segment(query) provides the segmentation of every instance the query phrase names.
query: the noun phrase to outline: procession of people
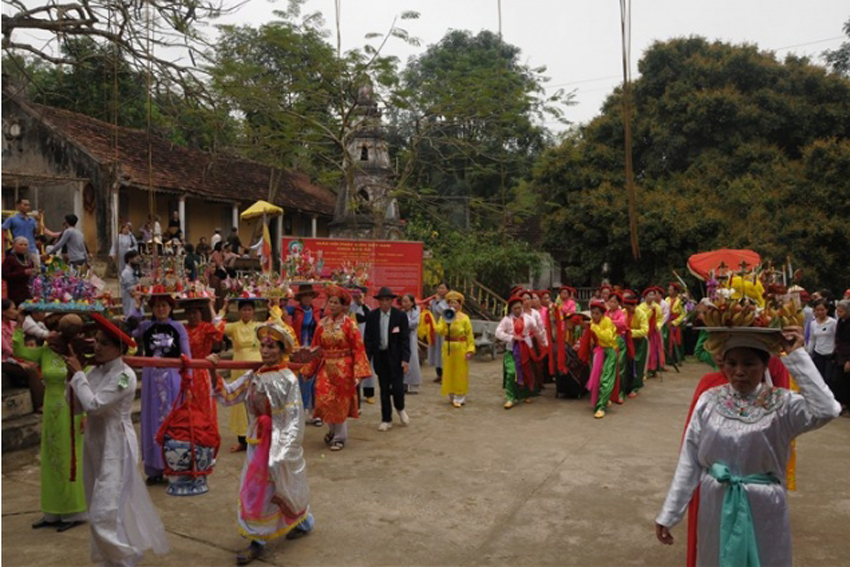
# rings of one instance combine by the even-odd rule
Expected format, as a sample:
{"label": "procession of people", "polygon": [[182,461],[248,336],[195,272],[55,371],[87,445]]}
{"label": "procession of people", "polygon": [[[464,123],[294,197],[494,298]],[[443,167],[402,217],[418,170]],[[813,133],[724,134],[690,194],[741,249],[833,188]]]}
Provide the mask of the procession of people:
{"label": "procession of people", "polygon": [[[34,405],[43,411],[41,516],[32,526],[64,531],[88,521],[92,535],[92,561],[106,565],[135,565],[147,549],[163,554],[169,547],[165,531],[147,491],[179,474],[161,442],[176,407],[191,400],[206,416],[204,428],[216,423],[216,403],[229,407],[230,452],[245,452],[236,510],[238,533],[249,541],[235,559],[245,565],[263,554],[269,542],[279,538],[296,539],[310,533],[317,522],[312,513],[304,444],[306,426],[328,426],[323,440],[331,452],[357,451],[350,431],[362,414],[362,404],[380,400],[379,431],[415,424],[416,407],[407,398],[421,391],[425,365],[432,367],[441,395],[455,411],[481,392],[481,385],[470,385],[469,366],[476,353],[476,335],[463,294],[441,281],[430,298],[398,293],[385,285],[369,296],[367,286],[311,281],[294,284],[288,293],[236,288],[215,236],[209,271],[200,275],[187,266],[181,282],[166,284],[141,272],[139,245],[125,225],[111,252],[118,268],[122,315],[115,320],[94,313],[88,339],[78,314],[37,315],[38,292],[29,292],[41,264],[29,254],[29,238],[18,236],[4,261],[3,364],[21,385],[31,387]],[[643,292],[605,283],[580,298],[573,286],[546,289],[514,286],[493,333],[504,351],[500,370],[505,410],[530,404],[549,390],[557,397],[586,398],[588,414],[598,419],[616,415],[618,405],[640,403],[647,383],[684,363],[691,328],[699,335],[694,357],[722,370],[698,388],[670,493],[657,520],[657,538],[672,544],[671,528],[681,521],[692,500],[699,503],[699,528],[688,536],[699,564],[790,565],[790,538],[782,479],[792,439],[846,412],[850,390],[850,299],[834,305],[835,319],[824,299],[795,295],[800,319],[811,306],[811,317],[768,327],[711,323],[727,300],[755,313],[759,301],[716,292],[696,305],[680,281],[665,286],[647,286]],[[141,374],[141,432],[138,440],[129,418],[137,376],[121,359],[129,350],[147,360]],[[746,536],[730,536],[727,492],[752,502],[738,527]],[[738,457],[725,438],[732,431],[734,443],[751,445],[753,457]],[[67,218],[61,245],[73,250],[75,218]],[[782,364],[799,384],[799,393],[791,392]],[[190,474],[207,474],[193,458]],[[84,264],[69,255],[73,273]],[[770,312],[761,297],[760,321]],[[185,312],[186,323],[174,318],[177,308]],[[792,296],[775,294],[776,306]],[[231,235],[228,247],[242,245]],[[144,483],[136,466],[143,463]]]}

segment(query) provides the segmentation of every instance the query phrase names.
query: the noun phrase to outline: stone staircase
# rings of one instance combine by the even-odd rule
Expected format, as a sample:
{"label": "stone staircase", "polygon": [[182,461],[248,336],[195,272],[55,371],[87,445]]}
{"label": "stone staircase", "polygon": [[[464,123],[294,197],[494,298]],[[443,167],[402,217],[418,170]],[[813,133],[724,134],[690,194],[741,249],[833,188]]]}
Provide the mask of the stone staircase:
{"label": "stone staircase", "polygon": [[41,415],[33,413],[33,408],[29,388],[12,388],[4,385],[2,393],[2,453],[8,452],[40,444],[41,432]]}
{"label": "stone staircase", "polygon": [[507,301],[494,291],[476,280],[459,279],[450,282],[450,286],[464,295],[464,310],[474,319],[489,321],[500,321],[507,312]]}

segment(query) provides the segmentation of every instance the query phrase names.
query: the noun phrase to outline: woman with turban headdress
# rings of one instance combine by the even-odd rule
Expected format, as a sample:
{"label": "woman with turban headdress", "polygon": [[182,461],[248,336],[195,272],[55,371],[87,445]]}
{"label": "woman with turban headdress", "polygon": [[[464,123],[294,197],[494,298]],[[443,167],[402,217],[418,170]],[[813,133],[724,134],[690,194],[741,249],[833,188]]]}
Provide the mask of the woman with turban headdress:
{"label": "woman with turban headdress", "polygon": [[313,337],[312,347],[322,349],[320,358],[314,359],[301,370],[303,376],[316,376],[316,397],[314,417],[322,419],[330,427],[324,439],[332,451],[343,450],[348,438],[347,419],[359,417],[357,386],[359,382],[372,374],[362,338],[356,323],[348,315],[348,309],[351,299],[349,292],[337,285],[329,285],[324,291],[326,296],[325,315],[320,321]]}

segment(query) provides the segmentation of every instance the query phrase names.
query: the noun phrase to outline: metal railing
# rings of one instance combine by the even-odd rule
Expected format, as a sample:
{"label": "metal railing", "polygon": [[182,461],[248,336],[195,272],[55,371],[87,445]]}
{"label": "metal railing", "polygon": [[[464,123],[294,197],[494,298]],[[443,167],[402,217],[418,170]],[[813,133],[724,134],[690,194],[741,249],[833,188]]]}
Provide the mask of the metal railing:
{"label": "metal railing", "polygon": [[469,303],[475,306],[481,315],[486,315],[489,320],[498,320],[506,314],[507,301],[494,291],[476,280],[459,279],[450,282],[452,288],[463,294]]}

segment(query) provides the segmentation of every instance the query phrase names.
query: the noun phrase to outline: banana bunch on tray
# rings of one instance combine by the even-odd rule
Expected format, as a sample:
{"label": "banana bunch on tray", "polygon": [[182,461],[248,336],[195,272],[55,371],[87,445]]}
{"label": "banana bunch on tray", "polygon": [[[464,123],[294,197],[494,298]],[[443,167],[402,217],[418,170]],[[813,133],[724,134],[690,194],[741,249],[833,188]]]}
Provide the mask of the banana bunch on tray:
{"label": "banana bunch on tray", "polygon": [[769,298],[764,308],[760,308],[754,300],[748,297],[732,298],[720,296],[707,306],[703,318],[710,335],[703,345],[706,350],[716,354],[721,353],[730,337],[744,333],[760,336],[759,341],[767,345],[772,352],[778,352],[781,347],[781,328],[789,326],[801,326],[804,321],[804,314],[795,301],[776,296]]}
{"label": "banana bunch on tray", "polygon": [[720,297],[710,304],[703,317],[706,327],[742,327],[781,328],[789,326],[803,326],[806,317],[795,301],[779,301],[771,302],[762,309],[754,302],[748,298],[730,299]]}
{"label": "banana bunch on tray", "polygon": [[791,326],[804,326],[805,320],[805,313],[800,309],[795,301],[788,301],[779,303],[778,307],[768,306],[765,309],[766,316],[769,317],[769,326],[773,328],[781,328]]}
{"label": "banana bunch on tray", "polygon": [[762,322],[759,318],[760,313],[757,304],[749,298],[743,297],[739,299],[728,299],[721,296],[709,305],[704,317],[704,321],[707,327],[740,327],[763,326],[757,324]]}

